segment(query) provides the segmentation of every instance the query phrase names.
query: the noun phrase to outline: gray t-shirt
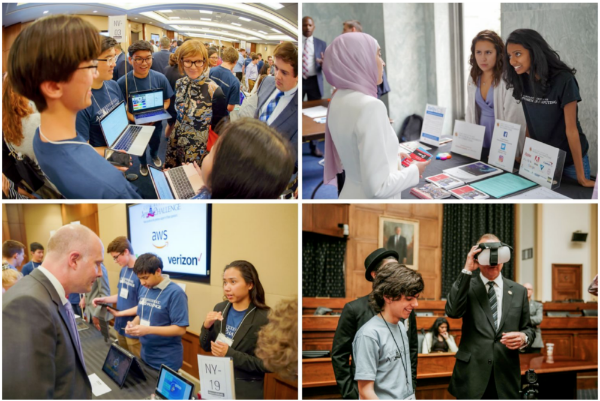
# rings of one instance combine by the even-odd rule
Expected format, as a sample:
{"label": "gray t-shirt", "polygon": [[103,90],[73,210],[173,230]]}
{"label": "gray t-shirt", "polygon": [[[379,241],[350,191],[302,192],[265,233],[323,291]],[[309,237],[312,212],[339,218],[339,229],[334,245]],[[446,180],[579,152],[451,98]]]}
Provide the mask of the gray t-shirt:
{"label": "gray t-shirt", "polygon": [[[403,324],[393,324],[384,322],[380,316],[376,315],[360,328],[353,341],[353,354],[356,367],[354,380],[361,380],[374,381],[374,390],[379,399],[395,399],[402,400],[413,394],[411,371],[410,356],[408,344],[407,330]],[[398,348],[401,353],[398,355]]]}

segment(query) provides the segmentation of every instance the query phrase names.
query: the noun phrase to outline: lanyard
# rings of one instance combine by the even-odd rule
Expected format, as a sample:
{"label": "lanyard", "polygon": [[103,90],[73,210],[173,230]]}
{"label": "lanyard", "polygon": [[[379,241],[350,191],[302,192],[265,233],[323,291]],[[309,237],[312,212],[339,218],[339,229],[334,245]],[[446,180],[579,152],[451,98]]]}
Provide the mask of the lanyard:
{"label": "lanyard", "polygon": [[[255,306],[254,308],[247,313],[246,313],[244,317],[236,329],[235,333],[233,334],[232,339],[233,340],[239,329],[242,325],[247,316],[251,313],[257,308]],[[230,305],[229,301],[224,311],[222,312],[225,312]],[[223,326],[221,322],[221,334],[223,331]]]}
{"label": "lanyard", "polygon": [[[149,70],[149,74],[148,76],[150,79],[150,90],[152,90],[153,89],[152,84],[151,75],[152,75],[151,71],[153,70]],[[135,86],[136,88],[136,92],[140,91],[138,89],[135,75],[132,72],[132,78],[133,76]]]}
{"label": "lanyard", "polygon": [[[101,107],[100,107],[92,92],[92,98],[96,104],[98,108],[102,113],[103,116],[107,114],[107,112]],[[107,94],[110,101],[109,105],[112,105],[112,99],[108,90],[105,84],[103,84]]]}
{"label": "lanyard", "polygon": [[[131,270],[130,277],[128,279],[130,282],[133,274],[133,267]],[[123,278],[125,278],[126,272],[126,270],[123,274]],[[126,282],[122,283],[125,284],[127,286],[128,286]]]}
{"label": "lanyard", "polygon": [[[383,316],[381,312],[380,313],[381,317],[384,321],[390,333],[398,351],[397,358],[398,356],[401,360],[405,375],[406,379],[407,387],[409,386],[409,383],[406,366],[405,367],[404,359],[402,358],[400,349],[390,328],[387,322]],[[400,332],[400,336],[403,344],[403,349],[405,349],[405,345],[401,331],[399,328]]]}
{"label": "lanyard", "polygon": [[[154,307],[154,303],[151,307],[151,311],[148,319],[148,323],[150,326],[151,317]],[[154,301],[157,301],[162,293],[166,287],[165,285],[165,288],[163,288],[157,297]],[[144,313],[144,308],[145,304],[146,303],[142,304],[142,314],[141,319],[143,319]],[[147,289],[146,296],[145,295],[144,299],[147,299],[147,296],[150,289]],[[168,287],[168,284],[167,285]]]}

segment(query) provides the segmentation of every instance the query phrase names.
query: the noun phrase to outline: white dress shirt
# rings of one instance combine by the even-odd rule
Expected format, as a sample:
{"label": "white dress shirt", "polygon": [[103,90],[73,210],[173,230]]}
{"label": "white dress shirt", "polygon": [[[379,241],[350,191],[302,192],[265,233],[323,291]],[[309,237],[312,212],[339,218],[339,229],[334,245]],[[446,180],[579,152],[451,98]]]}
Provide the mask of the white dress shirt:
{"label": "white dress shirt", "polygon": [[68,299],[66,297],[65,289],[55,276],[48,270],[43,267],[44,266],[39,266],[38,269],[39,270],[46,276],[54,287],[58,294],[60,298],[63,305],[65,305],[68,303]]}
{"label": "white dress shirt", "polygon": [[[285,109],[292,99],[297,90],[297,86],[283,93],[285,94],[280,98],[278,103],[276,107],[271,115],[267,121],[267,125],[271,125],[281,113]],[[260,111],[259,116],[265,112],[268,105],[281,91],[275,89],[271,95],[264,104]]]}
{"label": "white dress shirt", "polygon": [[314,51],[314,43],[313,36],[307,38],[303,36],[303,50],[302,55],[304,55],[304,47],[308,45],[308,76],[314,76],[317,74],[315,62]]}

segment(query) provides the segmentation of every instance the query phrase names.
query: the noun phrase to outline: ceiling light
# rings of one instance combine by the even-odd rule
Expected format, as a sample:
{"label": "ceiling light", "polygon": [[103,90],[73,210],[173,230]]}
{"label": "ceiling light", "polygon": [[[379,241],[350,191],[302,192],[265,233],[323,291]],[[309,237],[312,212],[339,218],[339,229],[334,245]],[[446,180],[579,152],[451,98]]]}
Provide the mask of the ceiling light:
{"label": "ceiling light", "polygon": [[46,14],[50,11],[47,10],[42,13],[45,14]]}
{"label": "ceiling light", "polygon": [[243,17],[239,17],[240,20],[247,21],[249,22],[253,20]]}
{"label": "ceiling light", "polygon": [[94,10],[93,13],[97,13],[97,10]]}
{"label": "ceiling light", "polygon": [[238,26],[243,26],[241,24],[235,23],[230,23],[233,25]]}
{"label": "ceiling light", "polygon": [[268,33],[260,30],[258,32],[263,34],[267,34]]}
{"label": "ceiling light", "polygon": [[261,3],[268,7],[275,10],[279,10],[280,9],[285,7],[281,4],[277,3]]}
{"label": "ceiling light", "polygon": [[282,33],[282,32],[276,29],[272,28],[271,29],[271,30],[278,33]]}
{"label": "ceiling light", "polygon": [[168,19],[173,20],[180,19],[180,17],[171,17]]}
{"label": "ceiling light", "polygon": [[172,13],[172,10],[159,10],[159,12],[166,13]]}
{"label": "ceiling light", "polygon": [[200,18],[200,20],[207,21],[211,21],[211,19],[209,18]]}
{"label": "ceiling light", "polygon": [[214,12],[210,11],[204,10],[199,10],[200,13],[208,14],[212,14]]}

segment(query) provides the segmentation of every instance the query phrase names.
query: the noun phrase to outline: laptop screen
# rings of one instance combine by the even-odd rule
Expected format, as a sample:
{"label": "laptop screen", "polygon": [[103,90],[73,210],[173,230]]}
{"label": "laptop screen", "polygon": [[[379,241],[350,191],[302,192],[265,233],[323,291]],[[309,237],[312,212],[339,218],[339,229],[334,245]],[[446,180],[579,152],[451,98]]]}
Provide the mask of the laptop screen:
{"label": "laptop screen", "polygon": [[110,348],[104,363],[102,370],[121,387],[125,381],[130,367],[132,363],[132,359],[127,355],[123,353],[113,344]]}
{"label": "laptop screen", "polygon": [[131,95],[133,111],[138,112],[146,110],[150,110],[158,107],[162,108],[164,107],[163,96],[163,90],[158,90],[156,91],[140,93],[134,93]]}
{"label": "laptop screen", "polygon": [[157,194],[160,199],[175,199],[172,193],[165,175],[163,171],[150,167],[149,170],[154,184],[157,191]]}
{"label": "laptop screen", "polygon": [[156,391],[165,399],[172,400],[187,400],[191,398],[193,386],[178,375],[178,374],[162,365]]}
{"label": "laptop screen", "polygon": [[128,125],[128,121],[124,102],[122,102],[106,116],[100,121],[101,128],[106,138],[108,145],[111,146],[125,129]]}

